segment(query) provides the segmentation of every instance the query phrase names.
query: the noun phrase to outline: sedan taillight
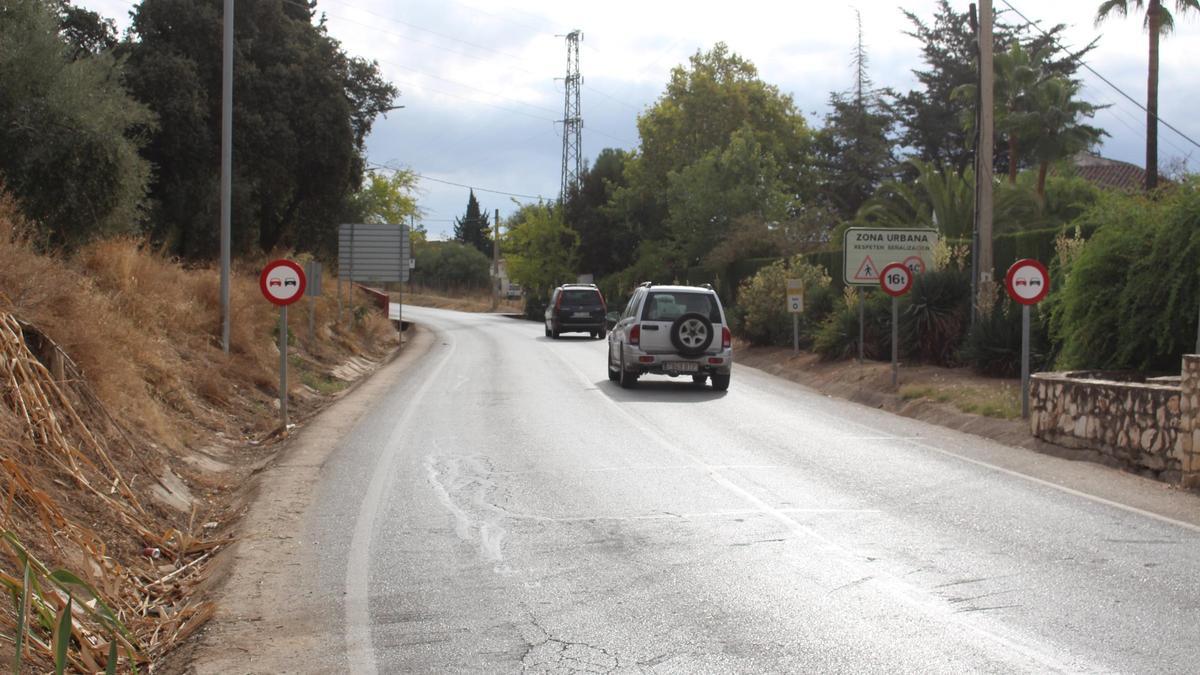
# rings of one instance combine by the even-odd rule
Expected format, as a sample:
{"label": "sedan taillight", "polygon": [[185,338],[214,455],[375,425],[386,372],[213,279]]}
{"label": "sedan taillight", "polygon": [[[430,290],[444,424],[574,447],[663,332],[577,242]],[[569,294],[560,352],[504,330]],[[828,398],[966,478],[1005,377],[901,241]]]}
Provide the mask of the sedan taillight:
{"label": "sedan taillight", "polygon": [[629,344],[635,346],[640,346],[640,325],[634,325],[631,329],[629,335]]}

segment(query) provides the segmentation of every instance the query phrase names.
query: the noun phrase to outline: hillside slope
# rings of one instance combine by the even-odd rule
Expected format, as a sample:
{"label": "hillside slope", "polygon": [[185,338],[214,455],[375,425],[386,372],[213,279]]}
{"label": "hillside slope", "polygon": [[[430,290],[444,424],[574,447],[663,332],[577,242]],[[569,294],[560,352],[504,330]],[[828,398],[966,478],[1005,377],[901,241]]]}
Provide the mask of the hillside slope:
{"label": "hillside slope", "polygon": [[[254,264],[239,264],[233,277],[231,353],[220,350],[219,277],[212,268],[190,268],[159,256],[133,239],[98,242],[68,256],[40,254],[23,233],[30,231],[11,201],[0,196],[0,350],[3,354],[0,420],[0,579],[16,600],[0,612],[0,658],[8,659],[19,643],[25,668],[45,672],[51,668],[52,626],[58,626],[69,595],[73,605],[70,662],[76,670],[102,671],[115,642],[122,671],[154,662],[204,622],[212,611],[200,592],[212,555],[228,544],[227,531],[240,512],[239,496],[249,477],[271,456],[278,438],[278,310],[261,298]],[[308,300],[294,306],[289,318],[289,400],[294,419],[303,419],[390,353],[398,342],[394,329],[377,311],[363,304],[347,305],[339,323],[334,279],[325,280],[326,294],[315,302],[314,336],[308,339]]]}

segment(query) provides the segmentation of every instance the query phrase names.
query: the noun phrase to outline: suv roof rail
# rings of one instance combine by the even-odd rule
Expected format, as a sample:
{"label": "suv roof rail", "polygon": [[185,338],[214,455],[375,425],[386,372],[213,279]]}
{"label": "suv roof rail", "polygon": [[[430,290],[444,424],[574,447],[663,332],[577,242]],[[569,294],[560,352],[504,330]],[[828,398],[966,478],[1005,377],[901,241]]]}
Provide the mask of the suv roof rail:
{"label": "suv roof rail", "polygon": [[703,283],[699,285],[701,286],[700,287],[710,290],[714,290],[713,286],[709,283]]}
{"label": "suv roof rail", "polygon": [[653,282],[651,281],[646,281],[639,284],[639,287],[645,288],[649,288],[653,286]]}

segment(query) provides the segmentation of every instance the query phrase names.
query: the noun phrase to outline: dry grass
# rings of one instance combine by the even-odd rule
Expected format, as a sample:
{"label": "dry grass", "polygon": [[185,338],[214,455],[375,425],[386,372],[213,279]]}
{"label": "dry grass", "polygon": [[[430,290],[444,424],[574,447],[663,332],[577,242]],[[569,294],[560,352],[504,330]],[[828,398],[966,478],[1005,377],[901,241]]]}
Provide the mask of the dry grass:
{"label": "dry grass", "polygon": [[[261,440],[278,424],[273,403],[278,395],[278,310],[260,297],[256,263],[236,265],[231,290],[231,353],[220,349],[219,282],[215,269],[190,268],[165,258],[134,238],[94,243],[69,257],[35,251],[24,234],[29,230],[12,201],[0,191],[0,314],[29,322],[38,338],[61,349],[75,365],[63,384],[46,375],[37,358],[19,357],[27,375],[0,384],[0,530],[12,531],[48,567],[66,567],[93,583],[118,605],[152,661],[206,619],[209,611],[189,597],[206,569],[200,559],[214,544],[196,533],[206,521],[235,518],[228,506],[242,479],[206,475],[183,460],[222,437],[235,445],[248,436]],[[392,324],[361,304],[346,308],[346,316],[360,319],[339,324],[333,291],[315,301],[315,339],[308,340],[308,299],[289,311],[290,353],[303,355],[308,380],[315,382],[351,355],[378,358],[397,343]],[[188,515],[156,505],[148,491],[167,467],[190,483],[198,499]],[[20,582],[19,554],[0,545],[0,580]],[[42,419],[62,419],[72,404],[79,412],[79,422],[53,433],[39,431]],[[292,409],[298,415],[320,403],[309,396],[296,399]],[[43,413],[27,414],[27,400],[50,400]],[[170,587],[143,585],[183,569]],[[165,557],[156,563],[142,555],[145,547],[162,549]],[[0,625],[16,626],[15,615],[0,609]],[[9,658],[3,645],[10,636],[0,629],[0,659]],[[60,384],[71,392],[58,403],[53,393]],[[301,377],[292,377],[292,393],[306,386]],[[77,639],[73,658],[86,657]]]}
{"label": "dry grass", "polygon": [[[446,290],[425,288],[416,286],[404,289],[403,302],[420,306],[471,312],[493,312],[491,296],[488,291],[468,290]],[[521,299],[502,299],[495,311],[507,313],[521,313],[525,310]],[[393,301],[397,297],[396,293],[392,293]]]}
{"label": "dry grass", "polygon": [[933,383],[902,386],[899,393],[901,397],[907,400],[926,399],[953,405],[963,412],[1001,419],[1020,419],[1020,389],[999,382],[994,386],[977,386]]}

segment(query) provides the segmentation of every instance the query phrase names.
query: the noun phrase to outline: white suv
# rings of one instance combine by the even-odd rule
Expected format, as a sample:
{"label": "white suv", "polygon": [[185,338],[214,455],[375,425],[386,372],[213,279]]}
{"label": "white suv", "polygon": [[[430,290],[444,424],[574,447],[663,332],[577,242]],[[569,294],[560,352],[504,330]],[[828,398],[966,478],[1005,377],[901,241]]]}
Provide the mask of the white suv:
{"label": "white suv", "polygon": [[710,377],[714,390],[726,391],[730,383],[732,360],[731,335],[719,297],[710,286],[655,286],[648,281],[637,288],[609,334],[607,364],[609,379],[618,382],[625,388],[633,387],[642,374],[661,374],[671,376],[690,375],[695,383],[703,385]]}

